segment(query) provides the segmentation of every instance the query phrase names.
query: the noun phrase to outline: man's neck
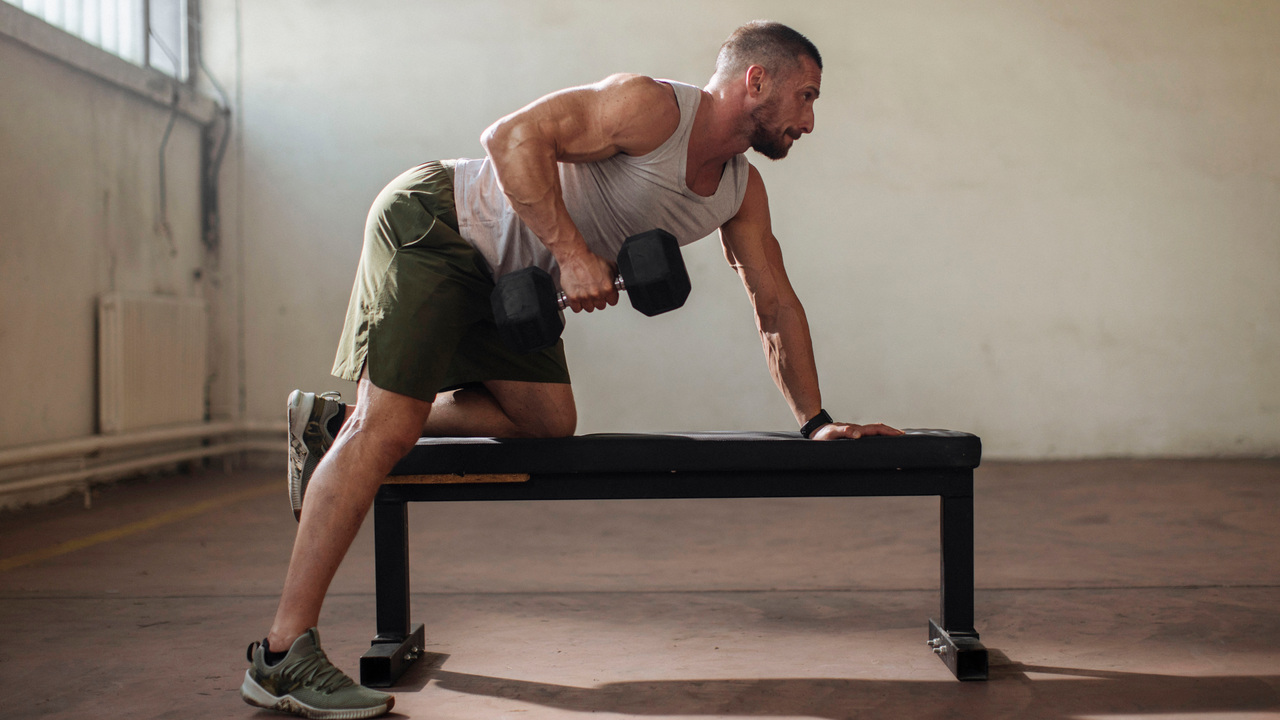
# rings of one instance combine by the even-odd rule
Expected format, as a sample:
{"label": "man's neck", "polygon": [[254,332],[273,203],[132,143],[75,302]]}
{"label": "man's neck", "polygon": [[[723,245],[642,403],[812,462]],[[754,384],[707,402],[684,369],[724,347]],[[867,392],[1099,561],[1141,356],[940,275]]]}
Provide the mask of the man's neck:
{"label": "man's neck", "polygon": [[719,167],[735,156],[743,153],[750,148],[750,126],[744,123],[738,100],[713,81],[702,92],[702,97],[690,135],[690,160],[702,167],[710,166]]}

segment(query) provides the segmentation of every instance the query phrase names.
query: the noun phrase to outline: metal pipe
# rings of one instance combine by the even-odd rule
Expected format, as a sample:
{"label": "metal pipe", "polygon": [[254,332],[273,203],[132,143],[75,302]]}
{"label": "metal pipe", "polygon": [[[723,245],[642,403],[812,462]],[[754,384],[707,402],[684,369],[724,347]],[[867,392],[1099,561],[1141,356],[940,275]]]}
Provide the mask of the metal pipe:
{"label": "metal pipe", "polygon": [[117,435],[98,435],[57,442],[24,446],[0,450],[0,467],[29,463],[120,448],[198,438],[208,438],[237,433],[283,433],[288,429],[284,422],[223,421],[196,425],[179,426]]}
{"label": "metal pipe", "polygon": [[239,441],[217,445],[205,446],[109,464],[80,470],[24,479],[16,482],[0,484],[0,494],[5,494],[88,481],[93,478],[122,475],[157,466],[246,451],[278,451],[283,449],[280,443],[261,441]]}

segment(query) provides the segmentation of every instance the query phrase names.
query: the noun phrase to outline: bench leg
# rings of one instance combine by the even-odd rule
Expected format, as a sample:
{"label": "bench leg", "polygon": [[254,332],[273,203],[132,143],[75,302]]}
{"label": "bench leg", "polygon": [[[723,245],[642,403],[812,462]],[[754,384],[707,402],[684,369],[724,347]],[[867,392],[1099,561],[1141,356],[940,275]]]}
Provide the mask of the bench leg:
{"label": "bench leg", "polygon": [[979,642],[979,636],[974,627],[974,535],[973,498],[971,494],[963,496],[941,496],[941,594],[940,621],[929,620],[929,644],[959,680],[986,680],[988,676],[988,661],[986,648]]}
{"label": "bench leg", "polygon": [[360,684],[370,687],[390,687],[420,655],[425,644],[423,624],[410,625],[407,519],[407,504],[403,501],[384,498],[381,490],[374,503],[376,614],[377,633],[369,649],[360,659]]}

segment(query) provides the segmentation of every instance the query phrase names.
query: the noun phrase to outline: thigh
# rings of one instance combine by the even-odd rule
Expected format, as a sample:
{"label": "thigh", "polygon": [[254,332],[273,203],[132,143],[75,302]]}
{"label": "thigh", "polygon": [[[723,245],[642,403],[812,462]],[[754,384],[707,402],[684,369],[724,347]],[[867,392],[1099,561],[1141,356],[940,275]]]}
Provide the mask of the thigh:
{"label": "thigh", "polygon": [[567,383],[552,383],[503,380],[486,380],[483,384],[513,423],[522,430],[536,437],[562,437],[572,435],[576,428],[576,407],[571,385]]}
{"label": "thigh", "polygon": [[[519,353],[509,348],[500,338],[489,301],[490,284],[483,299],[483,314],[467,330],[456,346],[448,371],[441,387],[448,388],[493,381],[515,381],[527,385],[560,384],[568,385],[570,377],[562,339],[549,348],[531,353]],[[518,389],[515,394],[542,394],[537,391]]]}
{"label": "thigh", "polygon": [[409,171],[388,185],[375,201],[367,221],[364,244],[333,373],[339,377],[356,381],[365,370],[377,387],[429,402],[444,384],[455,350],[471,325],[491,314],[488,298],[493,286],[481,255],[456,232],[451,186],[445,166],[432,162]]}

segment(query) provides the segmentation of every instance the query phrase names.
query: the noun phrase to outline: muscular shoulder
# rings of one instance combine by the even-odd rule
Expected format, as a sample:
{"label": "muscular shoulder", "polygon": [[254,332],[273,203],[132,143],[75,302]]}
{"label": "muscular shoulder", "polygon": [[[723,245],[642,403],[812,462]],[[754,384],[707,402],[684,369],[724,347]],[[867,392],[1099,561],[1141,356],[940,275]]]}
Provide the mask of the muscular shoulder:
{"label": "muscular shoulder", "polygon": [[548,95],[494,123],[481,135],[481,142],[491,156],[532,141],[549,146],[560,162],[595,162],[617,154],[643,155],[660,146],[678,128],[680,113],[671,87],[647,77],[638,75],[613,75],[593,84],[570,88]]}
{"label": "muscular shoulder", "polygon": [[609,76],[590,86],[608,96],[622,101],[634,103],[644,103],[654,106],[654,110],[665,109],[673,109],[678,115],[678,108],[672,88],[667,84],[644,75],[624,73],[618,73]]}
{"label": "muscular shoulder", "polygon": [[671,86],[644,75],[632,74],[613,74],[591,86],[598,94],[596,103],[602,125],[608,127],[619,149],[630,155],[643,155],[657,148],[673,134],[680,123],[680,110]]}

